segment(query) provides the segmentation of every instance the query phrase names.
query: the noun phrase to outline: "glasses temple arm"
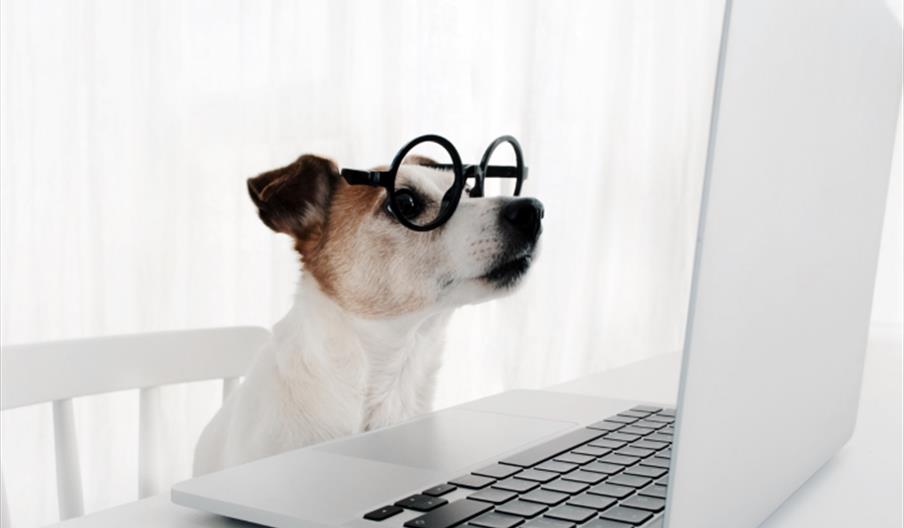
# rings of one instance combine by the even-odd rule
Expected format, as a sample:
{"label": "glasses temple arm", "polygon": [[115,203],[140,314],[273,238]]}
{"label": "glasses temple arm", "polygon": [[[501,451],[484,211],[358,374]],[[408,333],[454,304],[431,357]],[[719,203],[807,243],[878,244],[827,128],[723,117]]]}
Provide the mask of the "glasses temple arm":
{"label": "glasses temple arm", "polygon": [[341,172],[342,177],[351,185],[365,185],[378,186],[382,185],[382,176],[385,172],[375,171],[368,171],[343,168]]}
{"label": "glasses temple arm", "polygon": [[[485,177],[490,178],[512,178],[517,177],[517,167],[511,166],[499,166],[491,165],[486,168]],[[528,173],[528,167],[524,166],[522,171],[523,179],[527,179]]]}

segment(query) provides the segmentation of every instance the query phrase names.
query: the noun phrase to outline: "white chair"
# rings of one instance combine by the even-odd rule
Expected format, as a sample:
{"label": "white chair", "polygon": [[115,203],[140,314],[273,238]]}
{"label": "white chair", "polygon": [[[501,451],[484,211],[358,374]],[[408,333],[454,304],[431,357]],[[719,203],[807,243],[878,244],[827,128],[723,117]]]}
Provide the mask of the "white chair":
{"label": "white chair", "polygon": [[[269,337],[268,330],[257,327],[224,328],[151,333],[7,346],[0,348],[0,411],[52,401],[54,440],[59,513],[61,520],[81,516],[84,509],[72,398],[130,389],[140,389],[139,422],[139,494],[142,498],[162,491],[150,469],[156,467],[157,451],[154,446],[161,423],[154,410],[159,403],[161,385],[216,379],[223,379],[222,396],[224,400],[236,386],[256,353]],[[8,505],[2,473],[0,469],[0,528],[10,528]]]}

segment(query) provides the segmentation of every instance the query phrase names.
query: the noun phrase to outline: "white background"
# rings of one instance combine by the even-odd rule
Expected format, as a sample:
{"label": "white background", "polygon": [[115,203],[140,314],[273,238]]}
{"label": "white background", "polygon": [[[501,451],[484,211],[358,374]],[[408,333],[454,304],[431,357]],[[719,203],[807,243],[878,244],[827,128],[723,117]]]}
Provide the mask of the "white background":
{"label": "white background", "polygon": [[[387,162],[402,143],[419,133],[436,132],[450,137],[466,160],[476,160],[493,137],[508,132],[521,138],[531,170],[526,192],[542,199],[547,208],[543,253],[525,287],[512,298],[461,310],[452,322],[436,405],[443,406],[510,388],[542,386],[681,347],[722,6],[712,1],[453,2],[47,1],[3,0],[0,184],[0,271],[2,344],[155,330],[246,324],[271,325],[287,311],[299,271],[289,241],[261,224],[245,191],[244,178],[286,163],[305,151],[331,156],[344,166],[365,167]],[[135,499],[137,492],[137,394],[126,392],[78,400],[76,407],[88,511]],[[56,520],[49,406],[5,412],[2,417],[2,460],[14,524],[32,526]],[[901,136],[899,131],[873,317],[877,331],[898,335],[904,323]],[[168,464],[158,471],[171,482],[188,476],[195,436],[217,406],[217,386],[206,383],[165,389]]]}

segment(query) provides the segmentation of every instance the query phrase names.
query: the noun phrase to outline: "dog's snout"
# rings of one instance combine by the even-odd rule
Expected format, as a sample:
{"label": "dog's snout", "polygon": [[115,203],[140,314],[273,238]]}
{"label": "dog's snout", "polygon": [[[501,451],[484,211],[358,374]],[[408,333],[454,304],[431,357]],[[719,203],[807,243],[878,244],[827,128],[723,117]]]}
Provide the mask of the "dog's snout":
{"label": "dog's snout", "polygon": [[501,214],[506,223],[516,230],[519,233],[532,240],[536,239],[542,231],[542,226],[541,221],[544,215],[544,211],[543,204],[538,200],[534,198],[517,198],[507,203],[502,209]]}

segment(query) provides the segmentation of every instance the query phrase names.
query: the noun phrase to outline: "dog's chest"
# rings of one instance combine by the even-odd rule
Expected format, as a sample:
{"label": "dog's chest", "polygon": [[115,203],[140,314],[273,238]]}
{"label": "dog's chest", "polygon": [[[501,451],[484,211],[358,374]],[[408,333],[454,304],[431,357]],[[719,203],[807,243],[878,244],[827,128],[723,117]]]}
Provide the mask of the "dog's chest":
{"label": "dog's chest", "polygon": [[371,363],[368,378],[367,388],[364,398],[364,408],[362,430],[370,430],[400,422],[429,411],[431,407],[434,392],[436,372],[440,364],[439,343],[432,342],[428,348],[424,349],[425,342],[421,342],[416,348],[399,360],[381,362],[375,361]]}

